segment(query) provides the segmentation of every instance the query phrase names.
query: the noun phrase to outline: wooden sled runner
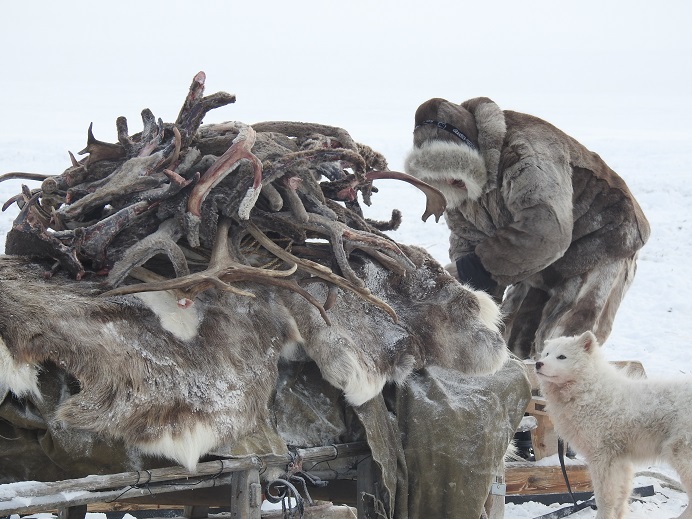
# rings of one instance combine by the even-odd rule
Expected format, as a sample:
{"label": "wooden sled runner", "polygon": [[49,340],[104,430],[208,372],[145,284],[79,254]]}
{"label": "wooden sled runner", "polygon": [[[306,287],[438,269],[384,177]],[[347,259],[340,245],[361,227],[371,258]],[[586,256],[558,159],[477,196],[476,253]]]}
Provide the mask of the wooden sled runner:
{"label": "wooden sled runner", "polygon": [[[359,442],[306,449],[297,449],[291,456],[253,456],[200,463],[196,471],[191,472],[181,467],[174,467],[83,478],[53,482],[28,482],[0,485],[0,516],[21,515],[50,511],[56,512],[61,519],[82,519],[88,511],[155,509],[163,505],[169,508],[182,508],[182,516],[192,519],[207,517],[211,506],[229,508],[231,518],[257,519],[272,516],[271,512],[261,513],[263,495],[259,473],[270,467],[287,467],[295,462],[316,464],[321,461],[348,458],[361,461],[371,453],[366,442]],[[305,517],[356,517],[355,510],[320,500],[305,505]],[[351,475],[355,478],[358,471],[357,467]],[[354,505],[357,500],[355,494],[351,499]]]}

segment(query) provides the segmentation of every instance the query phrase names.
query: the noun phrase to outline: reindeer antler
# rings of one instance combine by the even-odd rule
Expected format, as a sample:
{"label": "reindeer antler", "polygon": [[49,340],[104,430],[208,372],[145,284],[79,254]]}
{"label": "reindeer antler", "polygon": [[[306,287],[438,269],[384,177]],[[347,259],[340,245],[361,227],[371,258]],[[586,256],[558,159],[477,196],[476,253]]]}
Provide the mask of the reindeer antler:
{"label": "reindeer antler", "polygon": [[350,283],[343,278],[335,274],[327,267],[318,263],[309,260],[296,257],[278,246],[271,240],[259,229],[250,221],[247,225],[247,229],[260,244],[278,257],[287,262],[292,262],[297,265],[303,270],[319,278],[329,282],[341,288],[354,292],[367,301],[380,308],[390,315],[395,322],[398,320],[397,316],[394,310],[383,301],[373,295],[367,288]]}
{"label": "reindeer antler", "polygon": [[[214,245],[208,267],[204,271],[185,275],[172,279],[149,281],[144,283],[124,286],[105,292],[102,296],[112,296],[154,291],[173,290],[184,295],[187,300],[192,301],[200,293],[212,287],[220,290],[234,293],[242,296],[255,297],[254,293],[234,287],[232,283],[246,281],[269,284],[292,290],[304,297],[319,310],[326,323],[331,324],[323,306],[310,294],[296,283],[280,279],[290,277],[297,269],[297,263],[285,260],[289,267],[285,270],[278,270],[258,268],[241,264],[233,258],[229,246],[229,235],[232,225],[232,220],[228,218],[222,218],[217,228],[217,238]],[[188,306],[187,301],[184,306]]]}
{"label": "reindeer antler", "polygon": [[258,268],[241,264],[231,256],[228,237],[232,220],[223,217],[217,228],[217,234],[208,267],[204,271],[185,275],[176,278],[163,281],[123,286],[106,292],[104,296],[128,294],[149,291],[177,289],[186,292],[191,300],[201,292],[213,286],[222,290],[232,292],[243,296],[254,297],[252,293],[235,287],[230,283],[245,280],[259,281],[270,278],[285,277],[289,276],[296,271],[297,266],[293,264],[285,271]]}
{"label": "reindeer antler", "polygon": [[[143,131],[130,136],[125,117],[116,120],[118,143],[97,141],[90,124],[84,158],[78,162],[70,152],[70,166],[59,176],[15,172],[0,176],[0,181],[16,178],[42,181],[40,190],[23,189],[22,194],[9,200],[3,209],[15,202],[22,208],[9,235],[5,252],[53,257],[78,280],[90,271],[109,272],[110,295],[159,290],[175,290],[191,301],[202,291],[213,288],[251,297],[252,291],[234,286],[239,283],[266,283],[292,290],[309,300],[327,320],[324,307],[296,282],[296,269],[328,284],[331,300],[335,287],[352,292],[396,318],[394,310],[368,292],[351,263],[353,251],[364,252],[400,276],[416,267],[396,244],[378,229],[383,227],[364,218],[357,195],[369,206],[373,179],[393,178],[410,182],[424,191],[428,200],[423,220],[433,213],[438,220],[445,207],[444,197],[434,188],[405,174],[389,171],[384,157],[367,146],[354,141],[345,129],[310,123],[271,121],[250,126],[236,121],[199,127],[206,112],[235,101],[235,96],[222,92],[204,97],[205,73],[195,75],[175,124],[166,124],[147,109],[141,111]],[[287,266],[284,270],[256,267],[238,244],[247,233],[264,249]],[[315,252],[305,242],[312,239],[327,239],[332,253],[318,263],[299,255]],[[156,272],[154,257],[164,255],[170,260],[177,277],[161,280],[161,272],[171,272],[168,268]],[[193,255],[209,259],[203,271],[188,261]],[[274,238],[292,240],[295,254],[274,242]],[[127,276],[146,282],[121,287]]]}

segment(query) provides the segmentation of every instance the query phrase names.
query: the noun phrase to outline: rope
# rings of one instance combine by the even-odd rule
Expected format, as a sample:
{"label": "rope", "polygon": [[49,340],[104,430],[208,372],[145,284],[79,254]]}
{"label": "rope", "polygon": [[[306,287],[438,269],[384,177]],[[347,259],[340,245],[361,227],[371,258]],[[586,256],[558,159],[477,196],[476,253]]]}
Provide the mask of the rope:
{"label": "rope", "polygon": [[[267,483],[265,496],[267,500],[272,503],[277,503],[281,502],[283,518],[286,519],[303,518],[305,505],[302,497],[294,485],[284,479],[277,479]],[[290,499],[295,499],[295,506],[291,507]],[[276,494],[271,493],[273,490],[277,492]]]}
{"label": "rope", "polygon": [[[111,500],[104,502],[111,503],[116,502],[131,490],[145,488],[152,496],[151,485],[170,486],[186,486],[193,487],[207,481],[214,481],[214,488],[216,485],[216,480],[223,475],[224,467],[223,460],[216,460],[219,464],[219,471],[206,477],[199,477],[199,479],[186,483],[176,480],[156,483],[152,483],[152,474],[150,470],[137,471],[137,481],[129,486],[125,487],[121,493]],[[142,481],[142,475],[143,471],[148,476],[146,481]]]}

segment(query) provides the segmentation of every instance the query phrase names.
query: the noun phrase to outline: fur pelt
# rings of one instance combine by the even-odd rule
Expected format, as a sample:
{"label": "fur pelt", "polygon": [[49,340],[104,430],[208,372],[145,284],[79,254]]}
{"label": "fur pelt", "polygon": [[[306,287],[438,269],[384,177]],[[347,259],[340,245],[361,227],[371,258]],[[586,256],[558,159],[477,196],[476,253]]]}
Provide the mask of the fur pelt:
{"label": "fur pelt", "polygon": [[[107,287],[96,281],[76,282],[60,275],[43,280],[44,267],[21,257],[0,256],[0,391],[10,390],[18,396],[41,397],[36,374],[46,362],[56,364],[77,380],[79,388],[61,403],[54,418],[68,426],[119,439],[145,453],[165,456],[193,469],[201,455],[248,435],[267,420],[267,405],[277,377],[277,362],[281,354],[288,358],[307,356],[315,360],[325,379],[343,391],[351,405],[360,405],[378,394],[387,381],[403,383],[414,369],[435,365],[474,374],[490,373],[500,368],[509,356],[498,328],[499,310],[489,297],[461,286],[422,249],[402,247],[418,268],[400,277],[367,258],[352,254],[353,265],[371,292],[389,304],[398,313],[398,323],[379,309],[350,293],[342,293],[329,313],[332,325],[326,325],[317,310],[294,292],[256,284],[240,283],[238,287],[254,292],[254,298],[212,290],[202,293],[190,308],[179,308],[172,293],[162,292],[105,298],[100,295]],[[322,281],[308,283],[305,288],[318,298],[326,299],[327,287]]]}
{"label": "fur pelt", "polygon": [[[688,411],[692,405],[692,381],[689,377],[676,380],[657,380],[629,377],[606,360],[594,335],[589,331],[578,336],[560,337],[546,341],[540,360],[535,365],[541,391],[547,401],[547,411],[559,435],[586,459],[593,482],[599,519],[621,519],[625,515],[633,477],[633,464],[664,460],[677,470],[688,495],[692,489],[692,443],[690,436],[692,417]],[[679,517],[690,518],[692,513],[689,508]]]}

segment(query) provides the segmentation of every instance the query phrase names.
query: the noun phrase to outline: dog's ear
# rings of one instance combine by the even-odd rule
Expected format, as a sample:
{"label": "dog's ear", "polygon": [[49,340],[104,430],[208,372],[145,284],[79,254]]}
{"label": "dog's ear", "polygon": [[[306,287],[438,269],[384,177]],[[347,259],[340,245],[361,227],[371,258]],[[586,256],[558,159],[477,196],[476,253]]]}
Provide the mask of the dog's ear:
{"label": "dog's ear", "polygon": [[589,353],[593,352],[599,345],[597,340],[594,334],[590,331],[585,331],[579,338],[579,343],[586,352]]}

